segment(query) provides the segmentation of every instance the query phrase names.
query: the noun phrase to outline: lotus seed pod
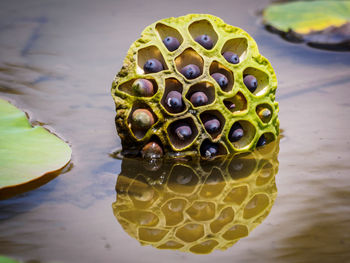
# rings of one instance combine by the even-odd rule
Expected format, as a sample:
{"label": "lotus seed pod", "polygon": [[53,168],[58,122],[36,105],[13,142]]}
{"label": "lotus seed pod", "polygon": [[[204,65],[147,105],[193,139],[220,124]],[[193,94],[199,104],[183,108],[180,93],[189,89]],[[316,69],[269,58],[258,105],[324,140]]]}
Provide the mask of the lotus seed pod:
{"label": "lotus seed pod", "polygon": [[[226,24],[219,18],[211,15],[191,14],[185,16],[160,20],[145,28],[140,38],[131,45],[120,71],[113,80],[112,93],[116,106],[116,125],[124,151],[141,152],[144,146],[153,141],[159,142],[165,156],[202,156],[203,143],[217,145],[219,155],[252,151],[258,145],[258,141],[263,134],[268,144],[279,136],[278,103],[274,101],[277,84],[275,73],[268,60],[261,55],[254,40],[242,29]],[[154,123],[146,129],[136,129],[132,123],[132,114],[139,109],[147,109],[154,118]],[[210,134],[205,126],[206,116],[216,116],[220,123],[220,130]],[[180,124],[190,128],[191,135],[182,141],[175,131]],[[140,94],[134,90],[142,78],[153,84],[153,91],[149,92],[145,82],[137,87],[141,90]],[[198,40],[202,39],[208,36],[213,46],[206,46]],[[239,123],[242,128],[233,135],[232,128],[235,123]],[[270,116],[266,118],[266,112],[260,113],[261,107],[270,110]]]}
{"label": "lotus seed pod", "polygon": [[[145,169],[144,163],[137,159],[123,159],[121,171],[116,184],[117,197],[112,206],[114,215],[124,230],[143,245],[149,245],[155,248],[177,250],[199,254],[208,254],[215,250],[225,250],[229,248],[242,238],[250,239],[249,234],[264,221],[273,206],[277,193],[275,178],[278,168],[277,156],[278,152],[278,143],[272,142],[264,147],[263,151],[257,150],[243,157],[229,155],[209,161],[196,158],[190,161],[168,160],[155,170]],[[209,142],[207,150],[210,156],[212,147]]]}

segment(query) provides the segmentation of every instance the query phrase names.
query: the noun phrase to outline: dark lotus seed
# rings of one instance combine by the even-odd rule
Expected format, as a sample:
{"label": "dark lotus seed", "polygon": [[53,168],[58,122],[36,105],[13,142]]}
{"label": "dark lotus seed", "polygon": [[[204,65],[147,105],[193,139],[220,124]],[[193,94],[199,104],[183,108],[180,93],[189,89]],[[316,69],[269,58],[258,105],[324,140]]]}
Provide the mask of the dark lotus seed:
{"label": "dark lotus seed", "polygon": [[134,111],[132,115],[132,125],[134,128],[143,129],[147,129],[151,127],[154,123],[154,118],[152,114],[149,110],[145,109],[138,109]]}
{"label": "dark lotus seed", "polygon": [[200,74],[200,70],[198,66],[193,64],[190,64],[182,68],[180,72],[188,79],[192,79],[197,78]]}
{"label": "dark lotus seed", "polygon": [[215,132],[219,131],[221,124],[220,126],[220,121],[218,119],[214,118],[207,120],[204,124],[205,129],[211,134],[211,133],[215,133]]}
{"label": "dark lotus seed", "polygon": [[177,38],[169,36],[167,37],[163,40],[164,45],[166,46],[169,51],[173,51],[177,49],[180,45],[180,44]]}
{"label": "dark lotus seed", "polygon": [[258,84],[257,81],[257,79],[252,75],[248,75],[244,76],[244,77],[243,81],[245,85],[249,90],[249,91],[253,93],[256,89]]}
{"label": "dark lotus seed", "polygon": [[155,158],[159,158],[163,156],[163,151],[160,145],[155,142],[150,142],[144,146],[141,151],[141,154],[143,158],[151,159]]}
{"label": "dark lotus seed", "polygon": [[235,122],[230,131],[229,139],[231,142],[235,142],[240,140],[243,137],[244,133],[242,126],[237,122]]}
{"label": "dark lotus seed", "polygon": [[224,105],[231,111],[235,109],[236,106],[233,102],[229,101],[224,101]]}
{"label": "dark lotus seed", "polygon": [[176,112],[180,112],[181,111],[183,107],[182,96],[180,92],[176,91],[171,91],[167,94],[165,103],[166,105],[168,110],[174,113]]}
{"label": "dark lotus seed", "polygon": [[211,38],[211,37],[205,34],[198,36],[195,38],[195,41],[199,43],[200,45],[209,50],[210,48],[211,50],[213,46],[213,42]]}
{"label": "dark lotus seed", "polygon": [[257,143],[257,147],[258,147],[266,145],[267,142],[265,137],[263,134],[259,139]]}
{"label": "dark lotus seed", "polygon": [[175,133],[179,139],[183,141],[190,138],[192,134],[192,130],[191,130],[190,126],[186,125],[188,124],[184,124],[180,126],[175,129]]}
{"label": "dark lotus seed", "polygon": [[190,100],[192,104],[196,107],[204,105],[208,103],[208,99],[207,95],[203,92],[199,92],[201,91],[197,92],[196,92],[191,95]]}
{"label": "dark lotus seed", "polygon": [[201,155],[206,158],[212,158],[218,155],[219,150],[217,145],[212,143],[205,143],[201,148]]}
{"label": "dark lotus seed", "polygon": [[155,59],[148,59],[144,65],[144,69],[145,73],[155,73],[160,71],[164,69],[163,66],[159,60]]}
{"label": "dark lotus seed", "polygon": [[234,64],[238,64],[240,61],[238,55],[232,52],[228,51],[227,51],[223,53],[224,58],[230,63]]}
{"label": "dark lotus seed", "polygon": [[226,76],[220,73],[215,73],[210,76],[213,78],[214,78],[221,88],[226,88],[228,84],[228,80]]}
{"label": "dark lotus seed", "polygon": [[146,79],[138,79],[133,82],[132,87],[133,93],[138,96],[152,96],[154,91],[152,82]]}

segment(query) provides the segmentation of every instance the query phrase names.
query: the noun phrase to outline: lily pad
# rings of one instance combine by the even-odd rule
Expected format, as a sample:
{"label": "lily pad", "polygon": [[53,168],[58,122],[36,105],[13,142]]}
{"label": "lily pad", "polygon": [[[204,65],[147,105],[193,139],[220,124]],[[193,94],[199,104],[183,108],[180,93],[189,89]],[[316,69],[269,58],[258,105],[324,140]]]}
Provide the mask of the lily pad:
{"label": "lily pad", "polygon": [[297,2],[274,4],[266,8],[263,12],[264,23],[269,31],[278,33],[284,38],[290,41],[297,42],[304,42],[311,46],[322,48],[335,50],[350,51],[350,1],[297,1]]}
{"label": "lily pad", "polygon": [[20,262],[11,258],[10,258],[3,256],[0,255],[0,263],[20,263]]}
{"label": "lily pad", "polygon": [[50,173],[57,171],[68,163],[71,157],[71,148],[62,140],[44,128],[39,126],[32,127],[26,116],[26,114],[5,100],[0,99],[0,197],[10,190],[13,190],[24,185],[32,184],[33,182],[45,177]]}

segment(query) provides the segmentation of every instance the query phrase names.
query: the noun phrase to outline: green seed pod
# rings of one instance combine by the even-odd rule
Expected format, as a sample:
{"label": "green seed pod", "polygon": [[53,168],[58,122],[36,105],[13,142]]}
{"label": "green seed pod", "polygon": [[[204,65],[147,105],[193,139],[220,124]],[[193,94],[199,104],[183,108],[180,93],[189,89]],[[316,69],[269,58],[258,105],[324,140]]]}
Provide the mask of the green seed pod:
{"label": "green seed pod", "polygon": [[209,161],[194,157],[191,161],[171,160],[163,161],[162,165],[157,164],[157,169],[148,169],[148,165],[141,160],[124,158],[122,162],[122,168],[116,184],[117,197],[112,206],[115,217],[125,231],[143,245],[150,245],[156,248],[177,250],[199,254],[207,254],[217,249],[224,250],[230,247],[240,239],[245,237],[267,217],[277,195],[275,176],[278,170],[278,162],[277,157],[279,149],[278,140],[260,149],[248,154],[234,156],[228,155]]}
{"label": "green seed pod", "polygon": [[[220,155],[232,153],[251,151],[258,145],[258,141],[263,134],[267,144],[276,139],[279,134],[278,104],[275,100],[275,93],[277,86],[277,81],[274,71],[267,59],[260,55],[255,41],[242,29],[225,24],[220,18],[211,15],[191,14],[186,16],[160,20],[145,28],[140,38],[131,45],[123,64],[122,68],[115,78],[112,87],[112,95],[116,104],[116,126],[121,139],[124,151],[141,151],[144,146],[153,140],[159,141],[163,148],[164,156],[172,156],[201,155],[201,149],[207,145],[216,145]],[[135,130],[130,123],[131,115],[138,109],[147,109],[155,119],[151,129],[140,132]],[[201,116],[214,114],[220,122],[220,131],[213,134],[207,131],[202,120]],[[140,79],[145,79],[154,85],[151,93],[136,95],[133,87]],[[191,135],[185,140],[177,140],[174,128],[180,123],[191,128]],[[229,133],[236,122],[242,127],[243,135],[232,140]],[[175,38],[179,42],[174,49],[170,49],[163,40],[170,37]],[[194,103],[193,94],[205,94],[207,101],[201,104]],[[144,66],[150,61],[157,61],[161,66],[154,70],[145,70]],[[206,35],[213,44],[210,48],[197,39]],[[265,113],[260,113],[260,105],[270,111],[270,115],[266,120]],[[177,101],[182,105],[177,108],[168,102]],[[190,66],[196,70],[184,71]],[[234,54],[235,60],[230,59]]]}

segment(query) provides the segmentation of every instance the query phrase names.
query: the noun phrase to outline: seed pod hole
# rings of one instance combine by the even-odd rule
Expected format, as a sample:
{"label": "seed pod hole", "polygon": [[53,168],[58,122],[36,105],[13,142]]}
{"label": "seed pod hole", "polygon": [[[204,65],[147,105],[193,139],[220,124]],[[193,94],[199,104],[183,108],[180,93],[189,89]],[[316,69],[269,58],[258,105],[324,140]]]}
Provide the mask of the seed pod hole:
{"label": "seed pod hole", "polygon": [[164,204],[161,209],[166,221],[166,226],[174,226],[182,222],[184,213],[183,212],[187,204],[187,201],[183,199],[177,198],[173,198],[175,199],[171,199]]}
{"label": "seed pod hole", "polygon": [[163,70],[167,70],[168,68],[162,54],[156,46],[148,46],[150,47],[143,48],[139,50],[138,49],[137,62],[138,66],[137,71],[137,73],[142,74],[155,73]]}
{"label": "seed pod hole", "polygon": [[201,224],[191,223],[187,223],[187,224],[176,230],[175,236],[179,239],[187,243],[190,243],[200,239],[201,238],[205,235],[204,228],[205,227]]}
{"label": "seed pod hole", "polygon": [[[243,71],[243,82],[246,88],[250,91],[255,95],[259,96],[267,92],[267,90],[269,86],[269,77],[266,73],[255,68],[249,67]],[[255,80],[253,79],[256,79],[256,87],[254,87],[255,85]]]}
{"label": "seed pod hole", "polygon": [[142,139],[150,128],[156,123],[158,119],[149,106],[143,103],[136,102],[133,106],[131,113],[129,114],[128,121],[129,128],[131,128],[132,134],[138,139]]}
{"label": "seed pod hole", "polygon": [[214,61],[210,66],[210,67],[209,71],[211,76],[223,91],[228,92],[232,90],[234,83],[234,78],[232,72],[217,61]]}
{"label": "seed pod hole", "polygon": [[267,163],[263,165],[260,171],[259,170],[259,175],[256,179],[256,184],[257,186],[261,186],[267,184],[273,178],[276,173],[272,164],[268,161],[266,161]]}
{"label": "seed pod hole", "polygon": [[[183,39],[179,31],[174,28],[169,26],[162,23],[157,23],[156,27],[155,28],[158,33],[161,40],[168,50],[172,52],[173,51],[177,50],[182,43],[183,41]],[[169,38],[171,39],[166,39]]]}
{"label": "seed pod hole", "polygon": [[204,140],[200,148],[200,152],[202,157],[207,159],[211,159],[221,155],[223,155],[227,154],[227,150],[222,144],[218,143],[214,143],[212,142],[208,139]]}
{"label": "seed pod hole", "polygon": [[215,216],[215,206],[212,202],[204,201],[194,201],[192,205],[186,210],[186,214],[194,221],[207,221],[213,219]]}
{"label": "seed pod hole", "polygon": [[209,82],[201,82],[191,86],[186,95],[186,99],[190,101],[193,106],[194,107],[198,107],[206,105],[208,105],[214,102],[215,98],[215,89],[213,85]]}
{"label": "seed pod hole", "polygon": [[210,223],[210,228],[213,233],[217,233],[226,225],[232,222],[233,222],[235,214],[233,209],[230,207],[228,207],[223,209],[215,220]]}
{"label": "seed pod hole", "polygon": [[[260,147],[259,148],[266,145],[275,140],[275,138],[273,134],[269,132],[267,133],[265,133],[260,136],[256,144],[256,147]],[[263,148],[265,148],[264,146]]]}
{"label": "seed pod hole", "polygon": [[175,58],[175,62],[177,70],[187,79],[194,79],[202,75],[203,71],[203,65],[204,63],[202,57],[195,51],[191,48],[188,48],[177,57]]}
{"label": "seed pod hole", "polygon": [[243,215],[244,219],[248,219],[259,216],[268,206],[270,202],[270,200],[268,196],[266,194],[260,193],[261,194],[256,194],[246,205],[244,209]]}
{"label": "seed pod hole", "polygon": [[244,178],[252,174],[256,167],[257,163],[256,164],[256,159],[252,156],[250,155],[242,157],[242,155],[237,155],[239,156],[236,156],[231,160],[229,164],[228,169],[229,174],[233,180],[237,180],[241,178]]}
{"label": "seed pod hole", "polygon": [[200,254],[208,254],[212,252],[217,246],[218,245],[219,245],[218,241],[210,239],[211,240],[207,240],[198,244],[194,245],[188,249],[193,253]]}
{"label": "seed pod hole", "polygon": [[266,104],[261,104],[256,107],[256,112],[259,117],[263,123],[267,123],[271,120],[272,116],[272,112],[273,113],[270,105]]}
{"label": "seed pod hole", "polygon": [[222,175],[219,169],[215,168],[213,168],[209,176],[206,178],[204,183],[200,192],[200,196],[206,198],[212,198],[218,196],[222,191],[225,186],[225,180]]}
{"label": "seed pod hole", "polygon": [[169,125],[167,130],[169,137],[171,143],[173,147],[177,149],[181,149],[192,143],[197,136],[198,135],[198,131],[194,122],[192,118],[187,118],[185,119],[177,120]]}
{"label": "seed pod hole", "polygon": [[168,188],[177,193],[188,194],[192,193],[195,189],[199,181],[198,177],[192,169],[186,166],[179,164],[174,166],[170,173],[170,175],[167,184]]}
{"label": "seed pod hole", "polygon": [[213,27],[211,23],[207,20],[201,20],[191,23],[188,29],[192,37],[192,38],[204,48],[209,50],[213,48],[217,42],[218,38],[218,36]]}
{"label": "seed pod hole", "polygon": [[232,126],[229,132],[228,137],[229,140],[236,149],[241,149],[248,146],[250,144],[254,137],[256,132],[256,128],[249,122],[244,120],[240,120],[242,121],[235,122]]}
{"label": "seed pod hole", "polygon": [[167,111],[168,112],[172,114],[176,114],[184,111],[186,107],[186,106],[182,98],[182,93],[183,89],[182,85],[177,79],[173,78],[170,78],[165,80],[165,91],[163,96],[161,100],[161,103],[163,106]]}
{"label": "seed pod hole", "polygon": [[216,139],[220,136],[225,125],[225,119],[220,112],[216,110],[211,110],[213,111],[206,111],[200,114],[200,118],[206,131],[209,133],[212,138],[212,139]]}
{"label": "seed pod hole", "polygon": [[154,79],[142,78],[138,78],[136,79],[132,79],[126,82],[121,84],[118,89],[121,91],[133,96],[144,97],[150,97],[157,93],[158,89],[158,87],[157,83]]}
{"label": "seed pod hole", "polygon": [[234,225],[234,226],[227,230],[222,236],[224,239],[229,240],[236,240],[245,237],[249,234],[249,232],[248,228],[244,225]]}
{"label": "seed pod hole", "polygon": [[234,113],[242,112],[243,111],[247,110],[247,101],[244,95],[240,92],[239,91],[236,95],[231,98],[227,99],[223,101],[227,109]]}
{"label": "seed pod hole", "polygon": [[[246,38],[235,38],[227,41],[224,45],[221,51],[221,53],[228,62],[232,64],[237,64],[241,62],[246,58],[247,54],[248,46],[248,42]],[[231,53],[236,54],[239,60],[239,62],[237,63],[233,63],[227,59],[231,57],[231,56],[228,55]],[[224,54],[226,53],[227,55],[225,56]]]}

